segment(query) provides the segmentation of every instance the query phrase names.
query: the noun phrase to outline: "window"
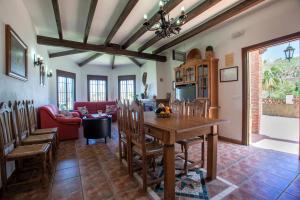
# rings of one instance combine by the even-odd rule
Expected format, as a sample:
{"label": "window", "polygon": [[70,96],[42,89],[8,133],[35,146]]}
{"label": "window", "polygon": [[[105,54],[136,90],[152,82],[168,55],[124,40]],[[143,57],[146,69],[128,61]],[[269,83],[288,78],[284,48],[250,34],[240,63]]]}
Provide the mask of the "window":
{"label": "window", "polygon": [[58,108],[61,110],[71,110],[73,109],[73,105],[76,98],[76,74],[64,71],[58,70],[57,71],[57,100]]}
{"label": "window", "polygon": [[88,101],[94,102],[101,101],[107,101],[108,99],[108,91],[107,76],[102,76],[88,75],[87,78],[88,96]]}
{"label": "window", "polygon": [[118,79],[118,83],[119,99],[124,100],[122,99],[127,99],[131,101],[133,100],[135,95],[136,95],[136,79],[135,75],[130,75],[126,76],[119,76]]}

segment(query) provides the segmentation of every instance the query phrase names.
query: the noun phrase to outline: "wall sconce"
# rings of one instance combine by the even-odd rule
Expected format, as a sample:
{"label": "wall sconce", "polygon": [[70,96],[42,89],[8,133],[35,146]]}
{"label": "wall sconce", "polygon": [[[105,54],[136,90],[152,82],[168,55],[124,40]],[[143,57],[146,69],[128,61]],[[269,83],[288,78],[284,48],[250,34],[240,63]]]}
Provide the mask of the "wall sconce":
{"label": "wall sconce", "polygon": [[47,77],[50,78],[51,78],[53,74],[52,71],[53,70],[49,70],[47,73]]}
{"label": "wall sconce", "polygon": [[46,75],[49,79],[50,78],[53,76],[53,73],[51,69],[50,68],[50,71],[48,67],[44,67],[47,69],[45,69],[46,73]]}
{"label": "wall sconce", "polygon": [[34,55],[34,66],[42,66],[44,62],[43,57],[42,57],[39,55],[35,56],[37,55]]}

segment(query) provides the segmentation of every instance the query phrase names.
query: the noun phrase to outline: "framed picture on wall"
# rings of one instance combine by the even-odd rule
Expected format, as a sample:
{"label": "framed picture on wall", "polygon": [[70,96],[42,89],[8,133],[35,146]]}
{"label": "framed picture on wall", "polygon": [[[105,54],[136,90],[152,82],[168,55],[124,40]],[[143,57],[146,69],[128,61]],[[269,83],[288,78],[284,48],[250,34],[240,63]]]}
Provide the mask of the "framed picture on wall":
{"label": "framed picture on wall", "polygon": [[182,52],[175,50],[172,51],[172,56],[173,60],[175,60],[185,62],[186,60],[186,53],[184,52]]}
{"label": "framed picture on wall", "polygon": [[238,81],[238,66],[233,67],[228,68],[220,69],[220,82],[227,82]]}
{"label": "framed picture on wall", "polygon": [[28,81],[28,59],[27,61],[28,48],[27,46],[15,32],[10,26],[6,24],[5,27],[5,43],[6,51],[5,49],[6,57],[6,74],[11,77],[24,81]]}

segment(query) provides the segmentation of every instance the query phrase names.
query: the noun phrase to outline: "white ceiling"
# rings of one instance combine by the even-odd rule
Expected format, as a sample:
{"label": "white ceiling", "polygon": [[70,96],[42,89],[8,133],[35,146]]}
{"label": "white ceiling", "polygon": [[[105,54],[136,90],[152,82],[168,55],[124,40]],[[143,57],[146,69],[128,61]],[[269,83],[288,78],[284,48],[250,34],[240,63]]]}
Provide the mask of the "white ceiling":
{"label": "white ceiling", "polygon": [[[64,39],[82,42],[91,0],[58,0]],[[101,44],[103,43],[123,10],[128,2],[128,0],[99,0],[96,9],[87,43]],[[54,14],[52,6],[51,0],[23,0],[32,18],[37,34],[52,37],[58,37]],[[158,4],[159,0],[139,0],[113,38],[111,42],[122,45],[142,24],[144,14],[148,14],[149,18],[155,14],[159,8]],[[217,14],[227,9],[242,0],[223,0],[189,22],[182,26],[182,30],[179,36],[185,33]],[[205,0],[184,0],[170,12],[170,17],[177,17],[180,13],[180,9],[183,5],[187,12]],[[134,44],[129,47],[130,50],[136,50],[147,41],[153,37],[154,33],[148,31],[139,38]],[[89,64],[111,66],[111,55],[102,55]],[[92,55],[94,53],[83,53],[65,56],[78,63]],[[166,39],[163,39],[156,43],[145,52],[149,52],[171,41],[177,36]],[[115,65],[123,65],[132,64],[131,60],[123,56],[116,56]],[[65,48],[49,47],[48,52],[54,52],[60,51]],[[146,61],[139,60],[142,64]]]}

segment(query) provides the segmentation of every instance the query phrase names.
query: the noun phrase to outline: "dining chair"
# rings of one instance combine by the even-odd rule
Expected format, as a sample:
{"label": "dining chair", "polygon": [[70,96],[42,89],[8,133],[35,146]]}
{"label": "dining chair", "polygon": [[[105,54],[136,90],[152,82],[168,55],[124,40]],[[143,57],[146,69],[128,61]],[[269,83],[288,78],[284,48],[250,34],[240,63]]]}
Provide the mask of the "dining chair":
{"label": "dining chair", "polygon": [[[188,172],[188,169],[190,169],[196,166],[196,165],[200,165],[203,169],[204,165],[205,151],[205,136],[200,136],[190,139],[177,141],[178,144],[180,144],[182,149],[184,153],[184,158],[183,156],[184,161],[184,165],[183,169],[185,174],[189,173]],[[183,109],[184,107],[183,115],[190,116],[194,116],[202,118],[207,118],[208,116],[208,100],[204,99],[199,99],[192,102],[186,101],[188,102],[184,102],[184,104]],[[197,144],[201,143],[201,159],[194,161],[196,160],[189,160],[188,157],[189,148],[193,145],[199,145]],[[190,162],[192,164],[187,164]]]}
{"label": "dining chair", "polygon": [[[13,113],[16,117],[16,123],[18,132],[17,136],[19,137],[20,144],[23,145],[27,145],[45,143],[50,143],[53,154],[55,154],[56,150],[56,134],[52,133],[35,135],[30,135],[29,127],[28,126],[28,121],[26,113],[25,105],[25,101],[15,101],[13,105],[12,104],[13,112]],[[11,102],[8,103],[11,104]]]}
{"label": "dining chair", "polygon": [[[34,181],[40,181],[44,184],[46,183],[47,159],[51,151],[51,147],[49,143],[45,143],[21,146],[17,136],[17,129],[12,110],[6,103],[0,103],[0,151],[1,173],[2,187],[4,191],[10,185],[17,185],[21,184],[30,183]],[[20,161],[24,161],[26,159],[33,159],[38,160],[38,167],[31,166],[31,170],[40,171],[39,176],[35,178],[30,177],[25,180],[20,180],[21,167],[19,166]],[[7,162],[12,161],[15,163],[15,168],[16,172],[8,178],[7,166]],[[18,182],[9,185],[9,182],[13,177]]]}
{"label": "dining chair", "polygon": [[184,111],[184,105],[182,101],[178,100],[173,100],[175,101],[170,101],[170,103],[169,103],[172,113],[174,113],[182,115]]}
{"label": "dining chair", "polygon": [[119,141],[119,158],[121,162],[123,158],[126,158],[126,150],[125,146],[127,145],[126,135],[125,133],[124,122],[125,124],[124,117],[124,105],[121,100],[117,100],[116,102],[117,108],[117,120],[118,129]]}
{"label": "dining chair", "polygon": [[58,128],[56,127],[53,128],[37,129],[38,125],[37,124],[37,116],[36,109],[34,105],[34,101],[32,100],[27,100],[25,103],[27,120],[29,129],[31,135],[40,135],[47,134],[52,133],[50,134],[55,134],[56,141],[56,145],[57,149],[59,145],[58,132]]}
{"label": "dining chair", "polygon": [[[139,155],[142,161],[141,165],[142,169],[143,191],[147,192],[147,186],[159,183],[162,181],[162,177],[156,177],[151,180],[148,180],[148,169],[151,169],[148,165],[149,161],[153,163],[157,157],[162,156],[163,152],[163,146],[156,140],[151,140],[153,141],[146,140],[146,135],[144,129],[144,110],[143,106],[141,102],[136,102],[134,101],[129,107],[128,117],[129,121],[129,125],[128,129],[130,134],[131,144],[130,143],[131,150],[128,151],[133,153],[130,155],[129,159],[133,159],[133,154]],[[133,169],[131,167],[131,175]]]}

